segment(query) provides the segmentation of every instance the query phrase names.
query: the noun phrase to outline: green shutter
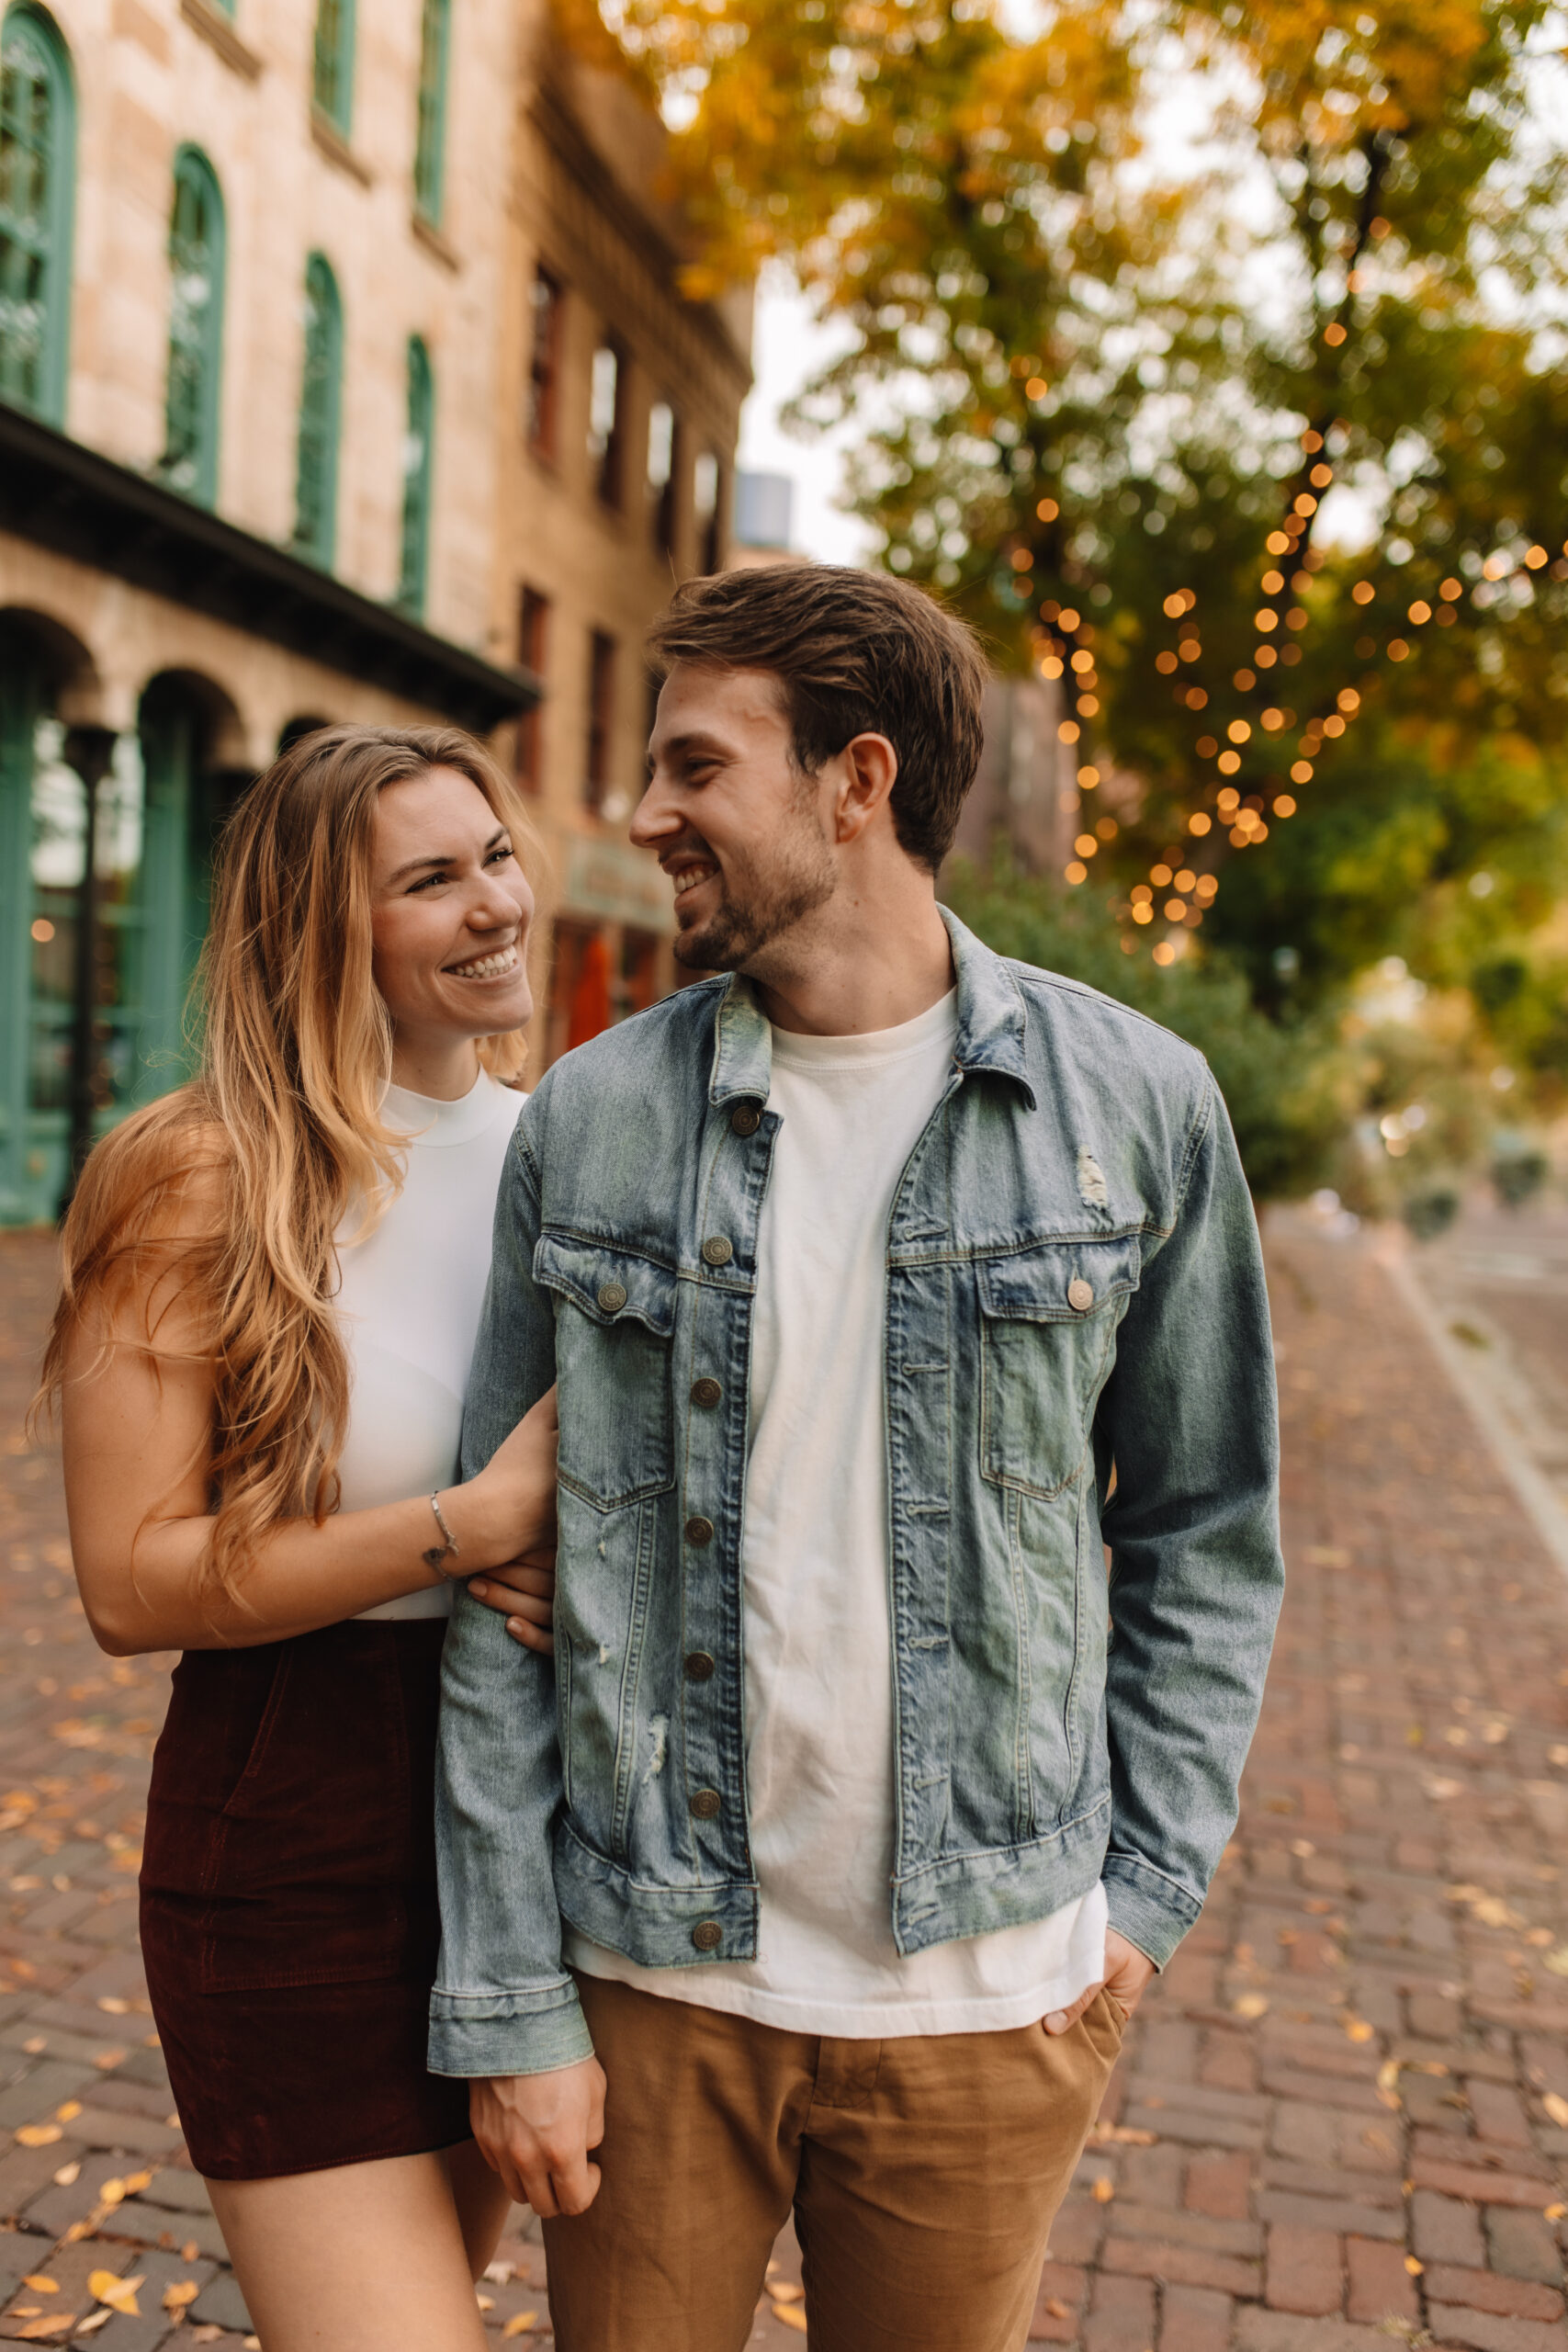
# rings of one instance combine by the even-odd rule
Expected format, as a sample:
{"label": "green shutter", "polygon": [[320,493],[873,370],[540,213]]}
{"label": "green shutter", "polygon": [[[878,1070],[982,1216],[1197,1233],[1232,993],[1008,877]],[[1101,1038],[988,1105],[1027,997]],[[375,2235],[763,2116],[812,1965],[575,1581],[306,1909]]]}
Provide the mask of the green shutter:
{"label": "green shutter", "polygon": [[331,568],[334,552],[337,458],[340,420],[343,329],[341,306],[335,277],[325,258],[317,253],[308,260],[305,288],[305,347],[298,429],[296,515],[292,542],[295,551],[323,568]]}
{"label": "green shutter", "polygon": [[396,603],[413,616],[423,617],[425,598],[430,526],[434,429],[434,386],[429,356],[421,337],[411,337],[407,350],[407,417],[402,456],[403,481],[400,577]]}
{"label": "green shutter", "polygon": [[24,5],[7,10],[0,35],[0,398],[58,426],[64,419],[74,169],[74,101],[69,60],[56,31],[42,13]]}
{"label": "green shutter", "polygon": [[445,144],[445,121],[450,15],[449,0],[423,0],[414,175],[416,209],[431,224],[439,225],[442,217]]}
{"label": "green shutter", "polygon": [[355,0],[318,0],[314,40],[313,96],[315,103],[345,137],[349,134],[352,118],[355,39]]}
{"label": "green shutter", "polygon": [[165,447],[157,470],[169,487],[209,506],[216,497],[219,388],[221,351],[225,233],[221,196],[211,167],[197,149],[186,147],[176,160],[170,233],[171,313],[166,395]]}

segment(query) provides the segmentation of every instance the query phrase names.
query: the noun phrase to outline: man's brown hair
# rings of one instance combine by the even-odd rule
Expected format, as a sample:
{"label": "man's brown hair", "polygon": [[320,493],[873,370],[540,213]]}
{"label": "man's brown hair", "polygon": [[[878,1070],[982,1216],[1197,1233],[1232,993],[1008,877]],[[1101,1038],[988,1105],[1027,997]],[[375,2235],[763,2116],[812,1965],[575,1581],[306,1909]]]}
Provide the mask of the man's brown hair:
{"label": "man's brown hair", "polygon": [[934,873],[951,847],[964,799],[974,781],[982,745],[982,697],[988,672],[975,633],[919,588],[873,571],[803,564],[745,569],[688,580],[649,635],[649,660],[660,677],[682,662],[770,672],[779,676],[791,727],[795,759],[812,774],[859,733],[883,733],[897,753],[898,770],[890,802],[897,839],[908,855]]}

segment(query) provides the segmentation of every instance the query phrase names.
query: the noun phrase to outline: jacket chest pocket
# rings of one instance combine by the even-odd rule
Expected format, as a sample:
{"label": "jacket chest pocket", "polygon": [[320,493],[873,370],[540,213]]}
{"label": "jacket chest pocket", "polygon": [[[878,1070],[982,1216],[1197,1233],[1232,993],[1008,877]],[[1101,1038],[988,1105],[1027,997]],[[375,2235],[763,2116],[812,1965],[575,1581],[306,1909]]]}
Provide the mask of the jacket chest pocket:
{"label": "jacket chest pocket", "polygon": [[983,1475],[994,1483],[1048,1498],[1077,1479],[1088,1453],[1092,1408],[1112,1358],[1116,1330],[1139,1278],[1140,1252],[1135,1236],[1115,1240],[1053,1243],[1026,1253],[982,1262],[976,1267],[981,1324],[980,1453]]}
{"label": "jacket chest pocket", "polygon": [[677,1280],[673,1272],[629,1252],[545,1233],[536,1244],[533,1269],[535,1283],[555,1295],[557,1365],[560,1404],[559,1483],[602,1510],[616,1510],[674,1484],[671,1376]]}

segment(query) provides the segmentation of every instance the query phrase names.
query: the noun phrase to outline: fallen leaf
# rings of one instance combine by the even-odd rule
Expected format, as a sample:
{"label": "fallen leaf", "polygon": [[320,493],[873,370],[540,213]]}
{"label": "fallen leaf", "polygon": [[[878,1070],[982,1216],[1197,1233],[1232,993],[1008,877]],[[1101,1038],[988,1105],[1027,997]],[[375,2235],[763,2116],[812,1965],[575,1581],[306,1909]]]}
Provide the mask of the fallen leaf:
{"label": "fallen leaf", "polygon": [[79,2160],[73,2160],[56,2170],[52,2177],[54,2184],[61,2187],[69,2187],[74,2184],[81,2173],[81,2164]]}
{"label": "fallen leaf", "polygon": [[203,2324],[192,2329],[189,2340],[194,2344],[208,2344],[219,2341],[225,2331],[219,2325],[210,2324]]}
{"label": "fallen leaf", "polygon": [[1568,2129],[1568,2099],[1557,2093],[1548,2093],[1543,2096],[1542,2103],[1550,2120],[1561,2128]]}
{"label": "fallen leaf", "polygon": [[97,2269],[89,2274],[86,2287],[96,2301],[126,2316],[138,2317],[141,2314],[136,2300],[137,2290],[145,2282],[142,2277],[123,2278],[106,2269]]}
{"label": "fallen leaf", "polygon": [[39,2147],[54,2143],[64,2136],[62,2128],[56,2123],[25,2125],[17,2131],[15,2137],[19,2144],[28,2147]]}
{"label": "fallen leaf", "polygon": [[106,2180],[100,2187],[97,2199],[102,2205],[114,2207],[122,2202],[126,2194],[126,2184],[125,2179],[116,2177]]}
{"label": "fallen leaf", "polygon": [[1102,2176],[1093,2182],[1091,2194],[1095,2201],[1101,2203],[1111,2201],[1115,2194],[1114,2184],[1107,2177]]}
{"label": "fallen leaf", "polygon": [[1404,2267],[1408,2274],[1413,2278],[1424,2275],[1425,2265],[1416,2257],[1408,2254],[1404,2258]]}
{"label": "fallen leaf", "polygon": [[476,2290],[478,2309],[483,2312],[492,2311],[495,2307],[494,2298],[479,2293]]}
{"label": "fallen leaf", "polygon": [[1543,2209],[1543,2217],[1551,2222],[1557,2222],[1568,2215],[1568,2205],[1561,2201],[1556,2201]]}
{"label": "fallen leaf", "polygon": [[74,2326],[76,2314],[62,2313],[54,2317],[31,2319],[19,2331],[20,2340],[40,2340],[67,2332]]}
{"label": "fallen leaf", "polygon": [[1564,1944],[1545,1954],[1541,1964],[1551,1973],[1568,1977],[1568,1944]]}
{"label": "fallen leaf", "polygon": [[538,2315],[536,2311],[529,2310],[515,2314],[506,2322],[501,2332],[502,2339],[514,2338],[529,2331],[535,2324]]}
{"label": "fallen leaf", "polygon": [[124,2187],[127,2195],[139,2194],[151,2185],[153,2176],[152,2169],[144,2169],[125,2177]]}
{"label": "fallen leaf", "polygon": [[1344,2032],[1351,2041],[1359,2044],[1367,2042],[1373,2039],[1375,2029],[1369,2021],[1356,2017],[1348,2017],[1343,2020]]}
{"label": "fallen leaf", "polygon": [[1380,2090],[1393,2089],[1397,2085],[1400,2070],[1400,2063],[1393,2058],[1383,2062],[1378,2070],[1377,2084]]}
{"label": "fallen leaf", "polygon": [[96,2333],[109,2323],[115,2314],[111,2310],[106,2308],[90,2314],[76,2330],[77,2340]]}
{"label": "fallen leaf", "polygon": [[162,2301],[164,2309],[171,2311],[183,2309],[195,2301],[199,2291],[198,2281],[188,2279],[171,2283],[165,2290]]}
{"label": "fallen leaf", "polygon": [[804,2311],[797,2306],[785,2304],[775,2301],[773,2305],[773,2316],[780,2323],[792,2330],[804,2334],[807,2332],[807,2321]]}
{"label": "fallen leaf", "polygon": [[113,2048],[98,2052],[92,2063],[101,2071],[113,2070],[123,2064],[128,2053],[123,2048]]}
{"label": "fallen leaf", "polygon": [[55,2109],[55,2120],[62,2123],[73,2120],[83,2112],[82,2102],[70,2098]]}
{"label": "fallen leaf", "polygon": [[779,2280],[767,2290],[775,2301],[792,2303],[804,2300],[804,2288],[787,2280]]}
{"label": "fallen leaf", "polygon": [[1232,2004],[1234,2013],[1245,2019],[1253,2020],[1260,2018],[1267,2013],[1269,2005],[1267,1996],[1254,1992],[1238,1996]]}
{"label": "fallen leaf", "polygon": [[1072,2316],[1071,2307],[1057,2298],[1052,2297],[1045,2300],[1043,2308],[1046,2315],[1056,2320],[1064,2320]]}
{"label": "fallen leaf", "polygon": [[108,2014],[118,2016],[129,2014],[130,2009],[130,2002],[118,1996],[104,1996],[97,1998],[96,2005],[99,2009]]}
{"label": "fallen leaf", "polygon": [[509,2261],[496,2260],[489,2264],[482,2274],[489,2283],[499,2285],[507,2285],[516,2274],[517,2266]]}
{"label": "fallen leaf", "polygon": [[33,2292],[53,2295],[61,2291],[59,2282],[44,2274],[24,2275],[21,2284]]}
{"label": "fallen leaf", "polygon": [[199,2248],[197,2241],[186,2241],[181,2245],[179,2251],[181,2260],[187,2263],[194,2262],[199,2258]]}

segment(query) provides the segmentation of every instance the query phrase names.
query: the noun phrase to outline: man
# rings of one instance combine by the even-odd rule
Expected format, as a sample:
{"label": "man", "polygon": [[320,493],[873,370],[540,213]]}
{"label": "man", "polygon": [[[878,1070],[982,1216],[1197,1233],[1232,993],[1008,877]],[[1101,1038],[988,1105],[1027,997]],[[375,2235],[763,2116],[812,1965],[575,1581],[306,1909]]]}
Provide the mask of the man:
{"label": "man", "polygon": [[1091,990],[995,956],[937,905],[934,881],[977,764],[984,666],[968,633],[913,587],[869,572],[789,567],[689,582],[651,641],[663,682],[634,833],[671,877],[681,961],[713,973],[552,1069],[525,1110],[498,1208],[491,1285],[470,1385],[463,1475],[471,1476],[552,1379],[559,1382],[559,1544],[555,1666],[517,1654],[493,1613],[461,1598],[446,1651],[440,1801],[445,1942],[430,2043],[435,2071],[472,2076],[475,2136],[513,2191],[545,2216],[553,2318],[561,2352],[734,2352],[748,2340],[772,2243],[794,2207],[817,2352],[986,2352],[1023,2344],[1047,2235],[1140,1993],[1193,1922],[1231,1827],[1280,1594],[1272,1357],[1256,1228],[1224,1108],[1200,1056]]}

